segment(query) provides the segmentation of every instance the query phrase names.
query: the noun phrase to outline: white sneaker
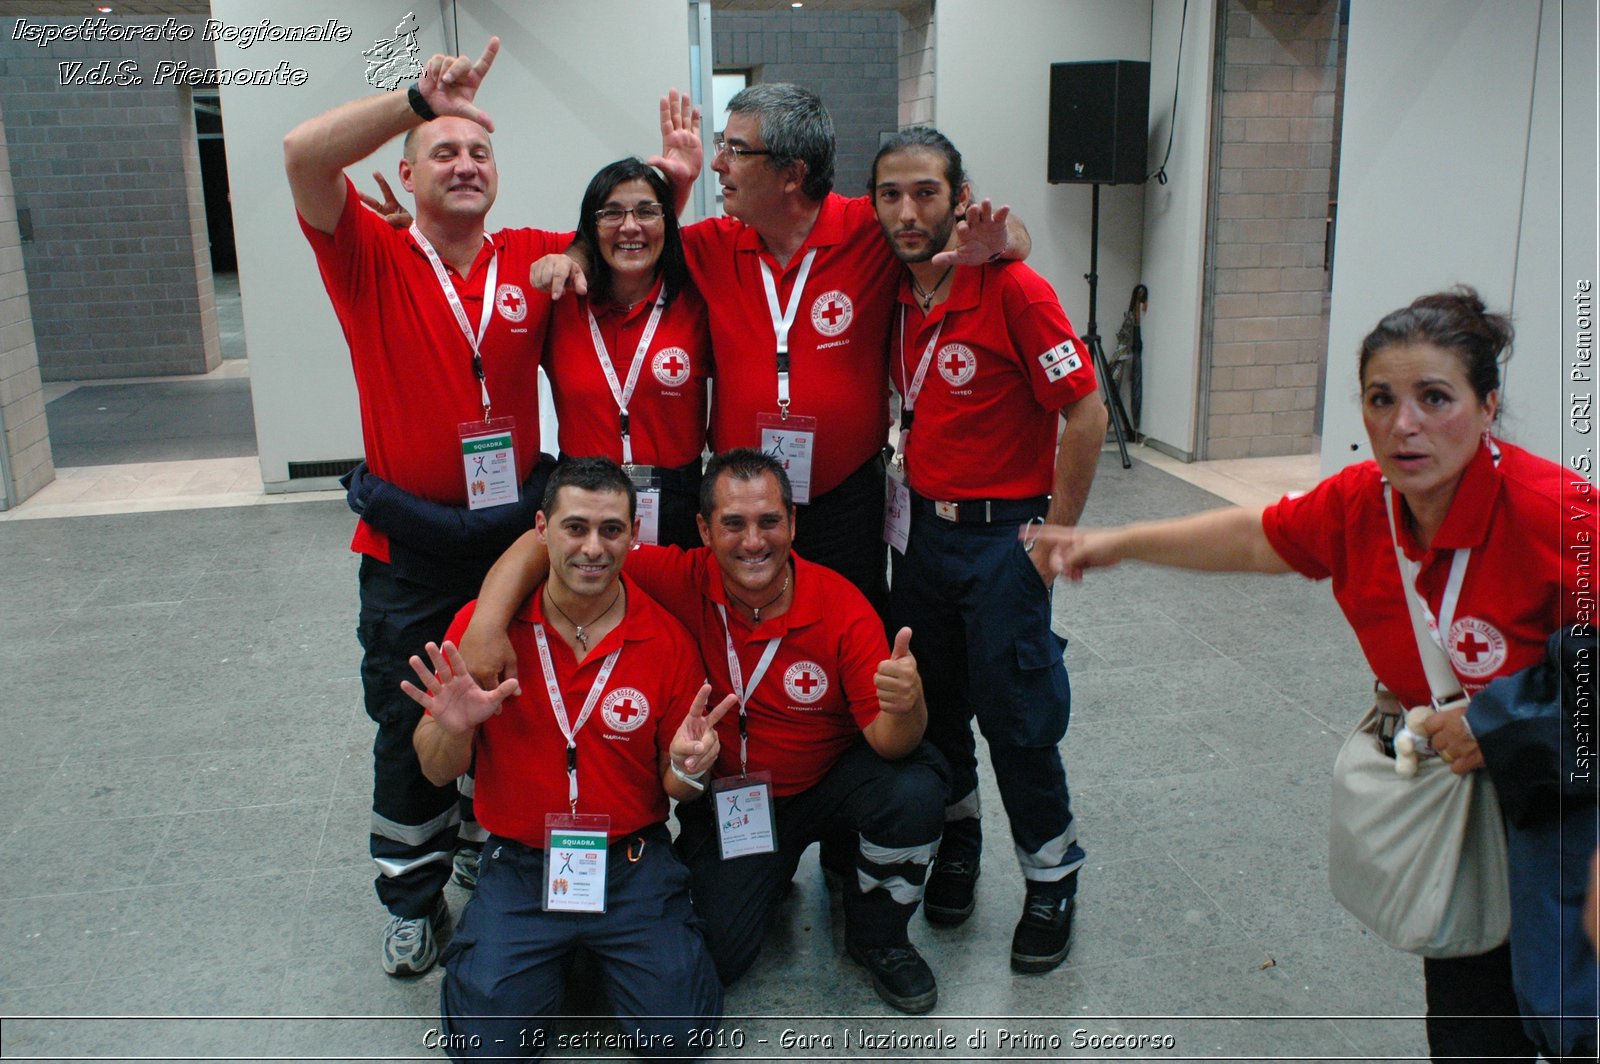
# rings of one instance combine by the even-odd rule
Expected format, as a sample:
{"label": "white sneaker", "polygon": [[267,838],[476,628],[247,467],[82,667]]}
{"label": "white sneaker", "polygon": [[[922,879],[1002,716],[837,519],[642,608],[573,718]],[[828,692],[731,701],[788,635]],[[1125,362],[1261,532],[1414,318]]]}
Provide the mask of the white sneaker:
{"label": "white sneaker", "polygon": [[409,977],[423,974],[433,967],[439,956],[439,940],[449,928],[450,916],[446,901],[442,894],[438,897],[433,913],[429,916],[413,918],[391,916],[383,936],[382,958],[384,970],[391,976]]}

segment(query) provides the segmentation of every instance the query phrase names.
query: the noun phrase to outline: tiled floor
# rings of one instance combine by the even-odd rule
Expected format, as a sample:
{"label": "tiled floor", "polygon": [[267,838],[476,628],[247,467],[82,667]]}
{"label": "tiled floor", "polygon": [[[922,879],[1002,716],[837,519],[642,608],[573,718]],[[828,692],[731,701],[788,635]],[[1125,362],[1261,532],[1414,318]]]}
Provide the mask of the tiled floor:
{"label": "tiled floor", "polygon": [[[359,706],[351,516],[338,499],[262,495],[249,458],[64,470],[56,485],[0,519],[0,729],[0,1010],[6,1059],[430,1059],[439,974],[405,982],[384,977],[376,960],[381,923],[365,849],[371,727]],[[937,1014],[917,1020],[889,1013],[842,954],[838,909],[809,858],[760,963],[730,994],[723,1059],[868,1059],[842,1039],[860,1028],[957,1039],[947,1058],[1177,1055],[1211,1059],[1406,1059],[1424,1054],[1420,962],[1379,945],[1332,902],[1324,877],[1328,765],[1370,682],[1355,643],[1324,588],[1298,579],[1181,574],[1130,566],[1057,591],[1057,625],[1068,634],[1075,711],[1065,750],[1088,859],[1073,951],[1065,967],[1045,977],[1012,976],[1005,955],[1022,893],[990,775],[984,780],[991,849],[973,921],[952,931],[913,926],[942,987]],[[1132,471],[1105,454],[1085,521],[1103,523],[1219,505],[1220,499],[1153,466],[1140,451]],[[1174,1049],[1097,1050],[1089,1037],[1171,1035]],[[1263,466],[1262,478],[1315,479],[1314,461]],[[785,1028],[817,1040],[810,1048],[783,1045]],[[570,1049],[557,1056],[612,1059],[616,1054]]]}

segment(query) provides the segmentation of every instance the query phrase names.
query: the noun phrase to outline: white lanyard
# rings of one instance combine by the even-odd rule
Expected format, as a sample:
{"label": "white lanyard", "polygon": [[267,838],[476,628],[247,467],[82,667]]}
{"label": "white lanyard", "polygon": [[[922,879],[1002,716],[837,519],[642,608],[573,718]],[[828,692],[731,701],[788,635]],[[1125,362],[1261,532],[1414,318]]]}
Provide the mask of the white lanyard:
{"label": "white lanyard", "polygon": [[575,814],[578,795],[576,734],[584,727],[600,697],[621,652],[621,647],[609,654],[605,659],[583,705],[575,725],[569,722],[567,710],[558,684],[543,624],[535,623],[532,629],[543,669],[547,695],[558,726],[566,739],[567,765],[571,811]]}
{"label": "white lanyard", "polygon": [[760,259],[765,291],[776,339],[778,375],[778,403],[781,416],[787,419],[790,402],[789,381],[789,353],[788,338],[817,249],[813,248],[804,256],[795,281],[787,307],[780,309],[775,281],[770,267],[764,259]]}
{"label": "white lanyard", "polygon": [[[924,351],[919,365],[914,375],[906,385],[902,397],[902,429],[910,429],[915,404],[919,396],[945,321],[941,319]],[[904,381],[907,368],[905,362],[905,330],[906,310],[903,304],[900,309],[900,320],[899,324],[902,371],[902,378]]]}
{"label": "white lanyard", "polygon": [[[1424,669],[1437,705],[1441,696],[1461,690],[1460,681],[1449,658],[1445,643],[1455,612],[1471,548],[1454,549],[1451,566],[1442,598],[1439,618],[1435,618],[1429,607],[1425,596],[1416,584],[1421,568],[1405,555],[1398,543],[1397,520],[1395,514],[1396,503],[1390,485],[1384,484],[1384,503],[1403,583],[1411,603],[1410,610]],[[1422,633],[1424,624],[1428,636],[1443,655],[1423,654]]]}
{"label": "white lanyard", "polygon": [[664,291],[657,298],[633,358],[625,385],[619,382],[592,309],[587,311],[592,341],[599,362],[619,411],[624,466],[633,464],[629,407],[635,389],[642,365],[664,310],[665,296]]}
{"label": "white lanyard", "polygon": [[483,297],[483,305],[478,330],[474,332],[458,295],[437,252],[421,231],[417,224],[413,223],[409,231],[430,262],[447,301],[472,352],[474,372],[480,383],[481,400],[484,408],[484,420],[489,420],[490,400],[480,348],[490,322],[495,301],[498,264],[498,255],[493,253],[493,245],[486,233],[483,239],[491,244],[491,257],[487,272]]}
{"label": "white lanyard", "polygon": [[739,717],[741,776],[747,775],[748,718],[747,709],[747,699],[758,687],[769,667],[782,640],[782,636],[776,636],[770,639],[751,677],[748,687],[744,684],[742,670],[731,634],[731,630],[725,606],[718,602],[717,607],[725,632],[726,650],[731,686],[739,702]]}

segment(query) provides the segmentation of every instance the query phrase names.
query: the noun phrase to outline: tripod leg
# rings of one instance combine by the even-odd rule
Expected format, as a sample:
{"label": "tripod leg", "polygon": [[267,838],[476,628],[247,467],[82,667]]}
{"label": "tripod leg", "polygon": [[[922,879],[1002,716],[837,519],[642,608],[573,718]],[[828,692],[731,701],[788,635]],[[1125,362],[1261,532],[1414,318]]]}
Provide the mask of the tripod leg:
{"label": "tripod leg", "polygon": [[1103,398],[1110,413],[1110,419],[1119,450],[1123,469],[1131,468],[1131,460],[1127,447],[1127,438],[1132,429],[1125,430],[1129,420],[1120,398],[1112,384],[1111,375],[1098,334],[1092,332],[1084,339],[1091,352],[1097,376],[1100,382]]}

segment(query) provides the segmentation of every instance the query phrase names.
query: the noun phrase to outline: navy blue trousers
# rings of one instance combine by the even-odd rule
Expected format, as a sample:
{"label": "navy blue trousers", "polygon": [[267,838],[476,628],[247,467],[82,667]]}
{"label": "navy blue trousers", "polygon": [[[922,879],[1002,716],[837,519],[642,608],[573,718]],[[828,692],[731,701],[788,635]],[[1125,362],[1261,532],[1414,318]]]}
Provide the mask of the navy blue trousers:
{"label": "navy blue trousers", "polygon": [[492,834],[484,847],[478,885],[441,960],[446,972],[441,991],[441,1010],[452,1058],[540,1059],[552,1046],[551,1018],[560,1014],[567,959],[582,945],[594,956],[621,1028],[645,1059],[691,1059],[701,1054],[693,1033],[716,1027],[722,1012],[723,992],[705,945],[701,923],[690,906],[688,871],[673,851],[665,825],[656,825],[634,837],[609,846],[605,913],[544,912],[545,852]]}
{"label": "navy blue trousers", "polygon": [[412,918],[428,915],[450,875],[462,816],[456,784],[437,787],[423,776],[411,739],[423,709],[400,690],[401,679],[416,679],[408,660],[413,654],[425,658],[425,643],[441,641],[456,613],[467,600],[397,576],[390,566],[365,555],[360,562],[360,614],[358,634],[364,653],[361,670],[366,712],[379,726],[373,749],[373,810],[369,846],[380,873],[374,882],[379,899],[392,914]]}
{"label": "navy blue trousers", "polygon": [[842,886],[847,938],[865,948],[908,944],[907,926],[922,898],[928,868],[939,841],[947,792],[947,771],[938,752],[925,742],[901,761],[885,761],[862,738],[846,751],[818,784],[803,793],[773,800],[778,849],[773,852],[721,860],[711,801],[700,799],[677,807],[682,828],[677,845],[692,873],[694,905],[707,924],[707,940],[723,983],[731,984],[753,965],[777,906],[793,878],[800,857],[811,843],[846,832],[853,836],[855,881]]}
{"label": "navy blue trousers", "polygon": [[909,626],[928,705],[928,738],[951,766],[951,795],[941,852],[976,860],[982,847],[974,718],[987,743],[1019,864],[1030,889],[1069,895],[1077,889],[1075,873],[1086,857],[1077,840],[1064,765],[1059,750],[1070,716],[1070,687],[1062,655],[1066,641],[1051,630],[1051,595],[1017,539],[1017,522],[958,525],[935,517],[926,503],[914,500],[907,554],[895,556],[891,597],[892,629]]}

